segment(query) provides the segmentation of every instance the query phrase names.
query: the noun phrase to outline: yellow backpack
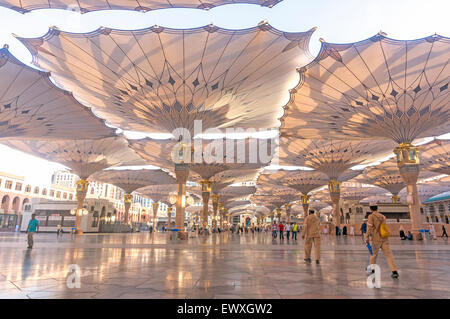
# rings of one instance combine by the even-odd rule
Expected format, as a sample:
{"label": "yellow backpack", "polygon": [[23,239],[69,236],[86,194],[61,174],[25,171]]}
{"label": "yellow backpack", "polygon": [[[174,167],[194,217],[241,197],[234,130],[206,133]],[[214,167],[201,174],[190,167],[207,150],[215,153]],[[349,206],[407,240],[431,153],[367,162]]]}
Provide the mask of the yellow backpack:
{"label": "yellow backpack", "polygon": [[380,232],[381,238],[386,239],[388,239],[390,236],[390,231],[385,222],[384,220],[380,225]]}

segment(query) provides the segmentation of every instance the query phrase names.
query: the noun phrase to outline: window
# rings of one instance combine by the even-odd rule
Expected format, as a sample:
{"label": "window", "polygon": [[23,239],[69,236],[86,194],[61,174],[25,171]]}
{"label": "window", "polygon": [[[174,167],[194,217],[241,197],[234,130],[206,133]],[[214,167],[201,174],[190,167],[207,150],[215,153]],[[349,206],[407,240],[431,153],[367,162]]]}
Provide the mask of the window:
{"label": "window", "polygon": [[47,190],[45,187],[42,192],[42,195],[45,196],[47,195]]}
{"label": "window", "polygon": [[440,203],[438,207],[439,215],[443,218],[445,214],[445,208],[443,203]]}
{"label": "window", "polygon": [[49,196],[52,197],[54,197],[55,191],[54,190],[50,190]]}
{"label": "window", "polygon": [[1,188],[2,180],[2,179],[0,179],[0,186]]}
{"label": "window", "polygon": [[35,187],[34,190],[34,194],[39,194],[39,187]]}
{"label": "window", "polygon": [[22,189],[23,184],[19,182],[16,182],[15,190],[17,191],[21,191]]}
{"label": "window", "polygon": [[31,192],[31,186],[29,185],[27,185],[25,189],[26,194],[27,193]]}
{"label": "window", "polygon": [[56,198],[61,198],[61,192],[59,191],[57,191],[56,196]]}
{"label": "window", "polygon": [[73,194],[69,194],[69,200],[73,200]]}
{"label": "window", "polygon": [[5,189],[12,189],[12,184],[13,182],[9,180],[6,180],[5,185]]}
{"label": "window", "polygon": [[67,193],[63,193],[63,199],[67,199]]}

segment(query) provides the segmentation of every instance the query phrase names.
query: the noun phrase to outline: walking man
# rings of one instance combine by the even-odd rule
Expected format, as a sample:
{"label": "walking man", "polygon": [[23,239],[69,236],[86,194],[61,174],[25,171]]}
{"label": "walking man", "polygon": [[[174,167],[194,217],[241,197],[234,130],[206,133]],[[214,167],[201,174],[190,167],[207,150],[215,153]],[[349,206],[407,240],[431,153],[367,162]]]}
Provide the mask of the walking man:
{"label": "walking man", "polygon": [[320,219],[315,215],[314,210],[310,210],[308,215],[304,221],[304,224],[302,234],[302,239],[306,239],[305,244],[305,262],[311,263],[311,253],[313,244],[315,249],[315,254],[316,264],[320,264]]}
{"label": "walking man", "polygon": [[366,244],[369,244],[371,241],[372,249],[372,253],[373,253],[370,257],[370,264],[376,264],[376,262],[379,250],[382,249],[387,261],[391,271],[392,271],[391,278],[398,278],[399,276],[392,252],[389,245],[389,238],[383,238],[381,235],[380,227],[386,220],[385,216],[378,212],[378,205],[375,203],[371,203],[370,206],[371,213],[368,218],[367,227],[367,232],[365,238]]}
{"label": "walking man", "polygon": [[441,236],[443,239],[444,235],[447,239],[448,237],[444,224],[443,226],[442,224],[442,236]]}
{"label": "walking man", "polygon": [[39,231],[39,223],[37,219],[35,219],[36,214],[32,214],[31,219],[29,222],[26,233],[27,233],[28,237],[28,249],[32,249],[33,247],[34,242],[33,238],[34,234],[35,233]]}

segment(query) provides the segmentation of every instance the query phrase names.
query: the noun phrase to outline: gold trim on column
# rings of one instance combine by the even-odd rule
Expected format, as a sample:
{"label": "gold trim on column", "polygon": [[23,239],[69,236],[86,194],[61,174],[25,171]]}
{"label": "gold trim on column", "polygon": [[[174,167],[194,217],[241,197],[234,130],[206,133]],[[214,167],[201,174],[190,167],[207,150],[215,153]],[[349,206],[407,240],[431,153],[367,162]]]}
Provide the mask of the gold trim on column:
{"label": "gold trim on column", "polygon": [[308,205],[310,202],[310,197],[312,196],[308,195],[301,195],[301,201],[303,205]]}
{"label": "gold trim on column", "polygon": [[330,193],[340,193],[341,182],[335,179],[333,179],[328,182],[328,188]]}
{"label": "gold trim on column", "polygon": [[124,203],[130,203],[130,204],[132,203],[133,195],[127,193],[127,194],[124,195]]}
{"label": "gold trim on column", "polygon": [[202,193],[210,193],[211,191],[211,187],[212,183],[207,179],[203,179],[200,183],[201,185],[201,189]]}
{"label": "gold trim on column", "polygon": [[406,164],[420,164],[419,154],[419,150],[417,146],[415,146],[410,143],[401,143],[399,146],[394,149],[394,153],[396,154],[397,158],[397,163],[398,167],[400,167]]}

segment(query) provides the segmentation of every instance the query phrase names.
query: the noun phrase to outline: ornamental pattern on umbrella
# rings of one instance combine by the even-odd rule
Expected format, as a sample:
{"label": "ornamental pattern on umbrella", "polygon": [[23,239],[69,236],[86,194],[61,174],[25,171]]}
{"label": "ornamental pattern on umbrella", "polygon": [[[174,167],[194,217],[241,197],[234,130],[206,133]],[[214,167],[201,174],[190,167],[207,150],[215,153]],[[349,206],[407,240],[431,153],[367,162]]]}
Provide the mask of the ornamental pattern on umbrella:
{"label": "ornamental pattern on umbrella", "polygon": [[113,137],[104,139],[72,140],[42,141],[26,141],[12,140],[1,143],[12,148],[47,160],[56,162],[68,167],[71,171],[82,179],[86,179],[95,172],[100,171],[106,168],[115,166],[142,165],[146,163],[129,148],[126,140],[120,137]]}
{"label": "ornamental pattern on umbrella", "polygon": [[336,179],[343,181],[353,178],[361,172],[354,170],[348,170],[352,167],[361,164],[367,164],[392,154],[392,150],[394,147],[394,142],[387,140],[374,141],[358,140],[322,140],[300,139],[289,137],[285,137],[280,140],[279,156],[281,164],[288,165],[307,166],[325,174],[331,179]]}
{"label": "ornamental pattern on umbrella", "polygon": [[415,138],[442,134],[450,131],[449,79],[450,73],[449,59],[450,47],[450,39],[439,35],[433,35],[422,39],[405,41],[390,39],[381,33],[366,40],[348,44],[336,44],[323,42],[320,52],[313,62],[299,69],[301,79],[299,85],[291,91],[291,100],[285,107],[285,114],[282,120],[282,132],[304,138],[326,138],[330,136],[339,139],[359,139],[390,138],[399,143],[412,143]]}
{"label": "ornamental pattern on umbrella", "polygon": [[11,54],[7,47],[0,49],[0,140],[20,138],[29,139],[67,139],[102,138],[114,135],[114,130],[105,126],[103,121],[96,117],[90,110],[79,103],[70,92],[59,89],[49,80],[50,74],[32,68],[22,63]]}
{"label": "ornamental pattern on umbrella", "polygon": [[421,146],[419,156],[420,154],[421,162],[425,169],[432,171],[437,173],[450,175],[450,141],[448,140],[436,139],[431,142]]}
{"label": "ornamental pattern on umbrella", "polygon": [[91,176],[91,179],[100,182],[112,184],[124,190],[128,194],[129,194],[138,189],[149,185],[172,184],[176,184],[176,179],[163,170],[159,169],[149,170],[151,169],[141,169],[137,170],[127,169],[114,170],[110,169],[111,170],[105,170],[98,172]]}
{"label": "ornamental pattern on umbrella", "polygon": [[123,129],[147,132],[171,132],[178,128],[185,128],[193,135],[195,120],[202,120],[202,129],[231,127],[272,129],[281,125],[278,119],[282,114],[282,101],[288,93],[288,87],[297,76],[295,68],[312,60],[308,50],[309,39],[315,29],[300,33],[282,32],[263,22],[256,27],[240,30],[229,30],[210,25],[192,29],[173,29],[156,26],[141,30],[127,31],[102,28],[93,32],[82,34],[63,32],[53,28],[44,37],[31,39],[19,38],[28,48],[34,57],[33,63],[41,68],[52,72],[52,76],[59,85],[75,92],[85,102],[95,109],[96,114],[113,125]]}

